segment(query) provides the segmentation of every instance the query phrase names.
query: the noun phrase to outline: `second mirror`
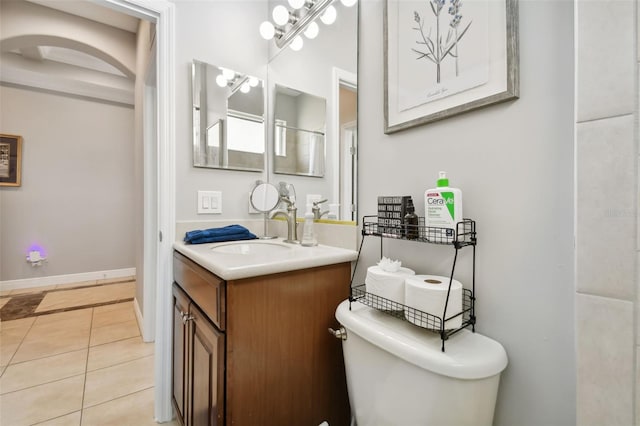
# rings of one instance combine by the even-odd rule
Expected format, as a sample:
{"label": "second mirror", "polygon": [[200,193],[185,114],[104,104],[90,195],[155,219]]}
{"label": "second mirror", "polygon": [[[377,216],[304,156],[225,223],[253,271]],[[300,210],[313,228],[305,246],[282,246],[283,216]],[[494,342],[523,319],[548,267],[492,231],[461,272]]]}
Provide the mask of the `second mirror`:
{"label": "second mirror", "polygon": [[326,114],[326,99],[280,85],[276,85],[275,96],[274,137],[274,173],[320,177],[324,177],[325,171],[325,136]]}

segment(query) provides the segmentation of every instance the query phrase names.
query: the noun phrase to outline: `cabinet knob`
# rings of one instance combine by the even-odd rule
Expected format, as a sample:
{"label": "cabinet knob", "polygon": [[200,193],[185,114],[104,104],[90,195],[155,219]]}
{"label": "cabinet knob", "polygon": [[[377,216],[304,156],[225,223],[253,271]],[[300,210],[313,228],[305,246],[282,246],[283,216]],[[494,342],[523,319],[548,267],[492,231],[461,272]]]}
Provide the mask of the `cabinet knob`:
{"label": "cabinet knob", "polygon": [[343,326],[338,329],[339,330],[335,330],[331,328],[328,328],[329,333],[330,333],[335,337],[338,339],[342,340],[346,340],[347,338],[347,333]]}

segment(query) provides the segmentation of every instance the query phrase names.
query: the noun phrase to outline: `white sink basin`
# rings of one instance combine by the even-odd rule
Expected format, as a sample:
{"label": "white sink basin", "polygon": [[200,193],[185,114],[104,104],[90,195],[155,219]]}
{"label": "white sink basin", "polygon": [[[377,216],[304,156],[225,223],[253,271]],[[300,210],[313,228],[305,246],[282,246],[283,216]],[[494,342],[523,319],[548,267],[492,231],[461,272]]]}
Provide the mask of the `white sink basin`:
{"label": "white sink basin", "polygon": [[250,242],[246,242],[232,243],[220,245],[211,248],[212,251],[218,253],[245,255],[253,255],[274,254],[289,251],[293,248],[284,244],[252,241]]}
{"label": "white sink basin", "polygon": [[189,244],[179,241],[174,244],[174,248],[181,253],[221,278],[227,280],[241,279],[296,270],[352,261],[357,258],[357,251],[321,245],[306,247],[296,244],[284,243],[282,237],[275,240],[250,240],[209,244]]}

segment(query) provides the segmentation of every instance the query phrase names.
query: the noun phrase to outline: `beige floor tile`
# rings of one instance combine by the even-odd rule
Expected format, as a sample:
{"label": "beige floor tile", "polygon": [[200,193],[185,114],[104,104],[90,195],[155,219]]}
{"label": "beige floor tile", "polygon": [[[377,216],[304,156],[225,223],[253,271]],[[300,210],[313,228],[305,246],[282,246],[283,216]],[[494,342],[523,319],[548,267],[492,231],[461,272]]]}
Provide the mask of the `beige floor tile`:
{"label": "beige floor tile", "polygon": [[0,394],[4,394],[43,384],[52,382],[71,377],[85,373],[88,349],[83,350],[75,351],[8,366],[6,370],[0,379]]}
{"label": "beige floor tile", "polygon": [[57,286],[53,285],[50,285],[46,286],[34,287],[19,289],[15,289],[11,291],[10,295],[12,296],[24,294],[35,293],[41,292],[47,290],[52,290]]}
{"label": "beige floor tile", "polygon": [[26,338],[35,338],[36,336],[44,338],[48,335],[57,333],[61,331],[74,332],[74,331],[85,332],[90,329],[92,314],[91,309],[86,310],[82,310],[65,312],[51,315],[43,315],[37,318],[33,326],[29,332]]}
{"label": "beige floor tile", "polygon": [[18,320],[2,321],[0,323],[0,340],[5,337],[9,336],[13,336],[17,334],[22,334],[23,336],[30,330],[33,325],[35,321],[34,316],[29,318],[17,319]]}
{"label": "beige floor tile", "polygon": [[6,366],[1,366],[0,364],[0,379],[4,373],[5,369],[6,371]]}
{"label": "beige floor tile", "polygon": [[35,318],[26,318],[24,319],[0,322],[0,366],[7,366],[20,346],[35,320]]}
{"label": "beige floor tile", "polygon": [[0,309],[7,303],[9,302],[10,298],[6,297],[8,298],[0,298]]}
{"label": "beige floor tile", "polygon": [[109,285],[83,288],[75,290],[59,291],[47,293],[40,305],[36,308],[36,312],[44,312],[52,310],[107,302],[122,299],[133,298],[135,294],[135,287],[134,283],[123,283]]}
{"label": "beige floor tile", "polygon": [[133,301],[125,301],[127,302],[116,303],[100,306],[94,308],[94,313],[102,314],[113,311],[126,309],[129,308],[133,309]]}
{"label": "beige floor tile", "polygon": [[81,416],[81,411],[79,411],[63,416],[59,417],[40,423],[35,424],[38,426],[80,426]]}
{"label": "beige floor tile", "polygon": [[130,282],[135,281],[135,276],[128,276],[126,277],[110,278],[97,280],[98,285],[99,284],[116,283],[123,282]]}
{"label": "beige floor tile", "polygon": [[84,287],[94,285],[97,283],[97,280],[87,280],[89,281],[85,281],[72,283],[59,284],[55,286],[55,289],[67,289],[79,287]]}
{"label": "beige floor tile", "polygon": [[135,337],[141,335],[138,326],[136,319],[124,322],[108,325],[103,327],[93,328],[91,331],[91,335],[90,346],[94,346],[125,339]]}
{"label": "beige floor tile", "polygon": [[153,426],[157,425],[154,419],[154,387],[98,405],[84,409],[82,419],[82,426],[120,426],[125,425],[148,426]]}
{"label": "beige floor tile", "polygon": [[0,321],[0,332],[8,331],[9,330],[22,329],[26,332],[32,326],[35,321],[36,317],[31,317],[29,318],[25,318],[16,320],[4,321]]}
{"label": "beige floor tile", "polygon": [[4,297],[10,295],[10,294],[12,290],[1,290],[0,293],[0,297]]}
{"label": "beige floor tile", "polygon": [[[90,335],[90,329],[87,323],[84,328],[73,327],[69,328],[59,327],[61,328],[42,327],[38,329],[35,328],[29,332],[11,360],[12,364],[20,362],[28,361],[68,352],[83,349],[88,347]],[[58,324],[64,322],[60,321]]]}
{"label": "beige floor tile", "polygon": [[41,316],[36,317],[34,328],[40,328],[55,327],[57,328],[66,327],[77,328],[75,327],[83,328],[90,324],[93,312],[92,308],[88,308],[86,309],[80,309],[64,312],[40,315]]}
{"label": "beige floor tile", "polygon": [[135,320],[136,318],[133,306],[133,302],[123,302],[125,303],[120,303],[102,306],[94,308],[92,324],[92,328],[96,328],[119,323]]}
{"label": "beige floor tile", "polygon": [[84,408],[90,407],[96,405],[127,395],[146,389],[153,387],[154,379],[153,371],[154,369],[154,356],[147,357],[87,373],[86,378],[84,402]]}
{"label": "beige floor tile", "polygon": [[87,365],[87,371],[91,371],[119,364],[125,362],[149,356],[154,354],[154,343],[144,343],[140,337],[136,337],[91,347],[89,353]]}
{"label": "beige floor tile", "polygon": [[77,411],[81,408],[84,379],[84,374],[74,377],[34,387],[11,393],[0,395],[0,424],[14,426],[29,425],[62,416]]}

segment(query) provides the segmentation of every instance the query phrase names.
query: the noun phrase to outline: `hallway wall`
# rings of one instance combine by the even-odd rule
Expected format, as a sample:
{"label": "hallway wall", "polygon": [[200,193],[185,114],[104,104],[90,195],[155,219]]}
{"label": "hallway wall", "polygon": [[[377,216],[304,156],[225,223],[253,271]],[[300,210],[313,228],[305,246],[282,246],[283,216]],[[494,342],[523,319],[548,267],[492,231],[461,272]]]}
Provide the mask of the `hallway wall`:
{"label": "hallway wall", "polygon": [[[133,128],[134,117],[132,108],[107,104],[16,88],[0,86],[0,127],[4,133],[21,135],[23,139],[22,174],[22,187],[0,189],[0,236],[2,272],[0,281],[129,268],[135,267],[134,251]],[[41,245],[49,261],[39,268],[32,268],[25,260],[30,245]]]}

